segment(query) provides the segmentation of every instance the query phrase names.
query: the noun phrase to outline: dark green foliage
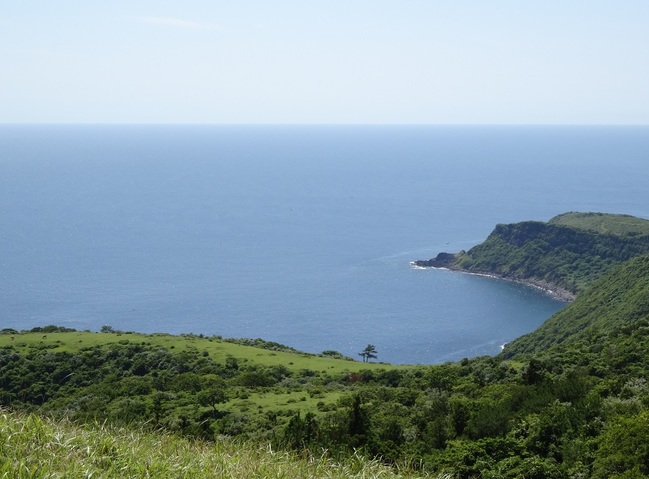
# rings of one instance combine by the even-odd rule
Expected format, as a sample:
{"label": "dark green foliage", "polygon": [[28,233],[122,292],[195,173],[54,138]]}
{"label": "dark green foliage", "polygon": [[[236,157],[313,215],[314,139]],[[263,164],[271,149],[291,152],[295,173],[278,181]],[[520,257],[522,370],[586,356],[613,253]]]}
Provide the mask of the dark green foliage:
{"label": "dark green foliage", "polygon": [[342,359],[350,361],[354,360],[350,357],[346,356],[339,352],[334,350],[326,350],[321,353],[321,356],[328,357],[336,359]]}
{"label": "dark green foliage", "polygon": [[301,352],[293,348],[276,342],[268,341],[264,340],[260,338],[255,339],[245,338],[236,339],[232,338],[223,338],[224,341],[243,345],[250,346],[273,351],[279,351],[299,353]]}
{"label": "dark green foliage", "polygon": [[575,294],[582,291],[595,280],[603,276],[614,266],[637,256],[649,253],[649,221],[629,216],[594,213],[568,213],[556,217],[547,222],[528,221],[514,224],[499,224],[484,242],[464,252],[455,255],[441,254],[434,260],[415,262],[422,266],[442,266],[470,272],[495,275],[509,279],[528,282],[551,289],[560,290]]}
{"label": "dark green foliage", "polygon": [[601,338],[620,333],[624,334],[623,329],[627,326],[634,328],[640,324],[634,324],[649,316],[649,256],[640,256],[620,265],[577,298],[572,305],[556,314],[535,331],[511,343],[506,350],[507,357],[517,354],[545,351],[558,344],[583,342],[591,344]]}
{"label": "dark green foliage", "polygon": [[363,358],[363,362],[366,362],[372,359],[376,359],[377,357],[377,353],[376,348],[373,344],[368,344],[365,349],[361,352],[358,354]]}
{"label": "dark green foliage", "polygon": [[[60,326],[52,325],[41,327],[35,327],[28,331],[30,332],[37,333],[45,333],[66,332],[75,332],[76,330],[72,328],[68,328]],[[14,330],[9,330],[15,334],[17,332]],[[2,331],[7,331],[6,329]]]}
{"label": "dark green foliage", "polygon": [[498,225],[485,242],[471,249],[466,254],[457,256],[456,266],[467,271],[496,274],[506,278],[521,280],[533,279],[548,285],[554,285],[574,293],[580,292],[590,283],[604,274],[613,266],[638,255],[649,253],[649,236],[620,236],[613,234],[603,234],[551,223],[531,222],[524,222],[510,225]]}
{"label": "dark green foliage", "polygon": [[353,401],[349,417],[349,422],[348,431],[351,447],[358,449],[363,446],[368,442],[370,434],[370,427],[369,418],[366,410],[362,407],[360,395],[355,395]]}
{"label": "dark green foliage", "polygon": [[318,425],[313,413],[308,412],[303,420],[299,412],[291,418],[284,431],[284,445],[294,449],[307,449],[318,441]]}
{"label": "dark green foliage", "polygon": [[212,407],[215,414],[217,413],[216,405],[226,401],[227,397],[226,390],[226,384],[223,379],[213,374],[209,374],[201,377],[201,385],[197,395],[198,402],[202,405]]}
{"label": "dark green foliage", "polygon": [[598,439],[598,449],[594,465],[594,478],[608,479],[613,478],[643,478],[649,476],[649,414],[646,410],[641,413],[628,417],[616,417],[608,424]]}

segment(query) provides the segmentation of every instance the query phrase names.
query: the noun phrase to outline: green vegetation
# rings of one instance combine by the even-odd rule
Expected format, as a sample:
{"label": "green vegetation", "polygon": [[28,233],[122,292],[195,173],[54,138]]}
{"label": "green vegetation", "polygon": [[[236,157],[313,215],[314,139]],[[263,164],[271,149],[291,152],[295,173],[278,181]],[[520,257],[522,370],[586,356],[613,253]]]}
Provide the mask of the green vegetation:
{"label": "green vegetation", "polygon": [[469,272],[495,275],[503,278],[530,283],[550,289],[576,294],[582,291],[591,283],[605,274],[614,266],[639,255],[649,253],[649,221],[630,216],[595,213],[567,213],[556,217],[547,222],[530,221],[507,225],[499,224],[484,242],[467,251],[452,255],[443,253],[435,259],[415,262],[421,266],[441,266]]}
{"label": "green vegetation", "polygon": [[621,334],[626,335],[627,328],[635,328],[637,323],[649,317],[649,256],[641,256],[615,267],[612,272],[598,281],[589,289],[577,297],[573,304],[549,319],[535,331],[511,343],[507,349],[509,355],[523,353],[549,353],[558,345],[592,342],[600,342],[600,345]]}
{"label": "green vegetation", "polygon": [[594,232],[600,234],[609,234],[623,237],[636,236],[645,236],[649,235],[649,221],[628,215],[596,213],[590,213],[571,212],[558,215],[550,220],[548,224],[559,226],[564,226]]}
{"label": "green vegetation", "polygon": [[[552,264],[572,265],[576,275],[560,275],[563,280],[573,279],[579,292],[576,300],[534,332],[515,341],[496,357],[482,357],[439,365],[406,367],[348,360],[333,350],[314,356],[260,340],[226,340],[216,337],[152,335],[119,332],[105,326],[102,333],[69,331],[54,326],[25,332],[3,330],[0,336],[0,405],[15,410],[0,417],[0,466],[5,477],[105,477],[211,477],[193,473],[202,466],[224,477],[445,477],[449,479],[490,478],[649,478],[649,254],[639,254],[646,235],[631,217],[571,214],[552,219],[553,224],[531,222],[498,227],[472,258],[497,257],[484,246],[490,244],[511,256],[533,254],[529,242],[548,242],[549,264],[529,269],[538,275]],[[580,267],[571,254],[601,266]],[[377,354],[371,344],[363,352]]]}
{"label": "green vegetation", "polygon": [[384,479],[414,479],[422,476],[407,470],[400,471],[359,456],[352,456],[344,462],[335,462],[325,454],[307,457],[289,452],[276,451],[268,447],[222,439],[211,443],[192,441],[162,432],[150,432],[135,428],[116,427],[105,424],[78,425],[66,420],[55,421],[34,416],[0,410],[0,477],[16,479],[64,478],[68,479],[177,478],[206,479],[225,478],[232,479],[271,478]]}
{"label": "green vegetation", "polygon": [[[32,328],[28,334],[9,329],[0,330],[0,347],[12,346],[47,349],[52,352],[78,352],[86,348],[116,344],[123,345],[144,343],[148,346],[169,349],[176,353],[199,350],[215,362],[224,363],[230,357],[235,357],[241,362],[267,366],[284,366],[294,372],[303,369],[326,370],[331,373],[341,373],[359,368],[358,364],[334,351],[326,351],[319,355],[300,352],[282,345],[257,339],[225,339],[217,336],[207,337],[202,335],[186,334],[178,336],[160,333],[150,334],[116,331],[109,327],[107,334],[87,331],[76,331],[54,326]],[[394,367],[389,365],[372,363],[364,366],[369,369]]]}
{"label": "green vegetation", "polygon": [[365,349],[361,352],[358,354],[363,358],[363,362],[367,362],[371,360],[372,359],[376,359],[378,353],[375,346],[371,344],[368,344]]}
{"label": "green vegetation", "polygon": [[363,364],[347,360],[309,354],[285,352],[280,345],[255,339],[254,343],[265,348],[249,346],[250,340],[233,341],[189,335],[179,336],[117,332],[103,327],[104,333],[78,332],[52,326],[24,332],[3,329],[0,340],[0,403],[30,411],[38,410],[75,420],[107,420],[118,424],[144,423],[193,437],[212,438],[219,434],[269,438],[296,414],[333,409],[341,396],[341,389],[355,377],[377,370],[383,375],[397,367],[389,365]]}

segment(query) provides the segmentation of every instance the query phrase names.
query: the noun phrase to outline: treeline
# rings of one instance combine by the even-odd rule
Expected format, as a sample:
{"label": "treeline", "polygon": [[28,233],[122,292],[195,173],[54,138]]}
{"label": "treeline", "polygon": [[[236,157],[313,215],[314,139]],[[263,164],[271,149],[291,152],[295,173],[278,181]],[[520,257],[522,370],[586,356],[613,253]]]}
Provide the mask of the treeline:
{"label": "treeline", "polygon": [[[647,371],[649,344],[649,322],[644,320],[617,334],[603,347],[581,344],[543,356],[513,358],[481,358],[435,366],[360,371],[335,375],[310,370],[294,371],[278,366],[249,365],[233,357],[219,365],[198,349],[178,352],[152,345],[128,342],[85,348],[75,353],[54,352],[44,346],[21,351],[11,346],[0,349],[0,384],[2,405],[82,421],[100,421],[162,429],[186,436],[210,440],[223,435],[269,442],[275,447],[320,453],[324,448],[337,458],[359,453],[391,463],[409,463],[422,471],[451,472],[457,477],[608,477],[620,467],[630,467],[647,474],[645,458],[636,454],[620,455],[624,448],[649,446],[649,435],[637,437],[638,430],[649,426]],[[256,394],[280,396],[294,392],[316,399],[336,391],[335,402],[320,401],[316,410],[305,409],[299,400],[289,410],[272,407],[234,411],[229,404]],[[633,423],[628,431],[619,425]]]}

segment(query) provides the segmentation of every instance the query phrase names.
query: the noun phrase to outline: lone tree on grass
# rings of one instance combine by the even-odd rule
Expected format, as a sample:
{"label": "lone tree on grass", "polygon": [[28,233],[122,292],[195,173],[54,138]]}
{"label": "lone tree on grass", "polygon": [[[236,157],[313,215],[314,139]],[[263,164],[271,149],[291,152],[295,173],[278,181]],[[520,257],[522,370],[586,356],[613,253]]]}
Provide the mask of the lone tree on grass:
{"label": "lone tree on grass", "polygon": [[377,357],[377,352],[375,346],[371,344],[368,344],[367,346],[362,352],[358,353],[363,358],[363,362],[367,362],[371,359],[376,359]]}

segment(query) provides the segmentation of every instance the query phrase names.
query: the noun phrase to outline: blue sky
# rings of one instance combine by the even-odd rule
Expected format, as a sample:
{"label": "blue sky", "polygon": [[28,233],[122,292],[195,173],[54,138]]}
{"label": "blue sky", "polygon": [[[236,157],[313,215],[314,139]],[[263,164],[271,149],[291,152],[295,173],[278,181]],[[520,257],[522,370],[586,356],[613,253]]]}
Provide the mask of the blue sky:
{"label": "blue sky", "polygon": [[465,0],[326,0],[275,1],[161,0],[62,1],[0,0],[0,122],[5,123],[300,123],[423,124],[649,124],[649,0],[548,0],[541,2]]}

